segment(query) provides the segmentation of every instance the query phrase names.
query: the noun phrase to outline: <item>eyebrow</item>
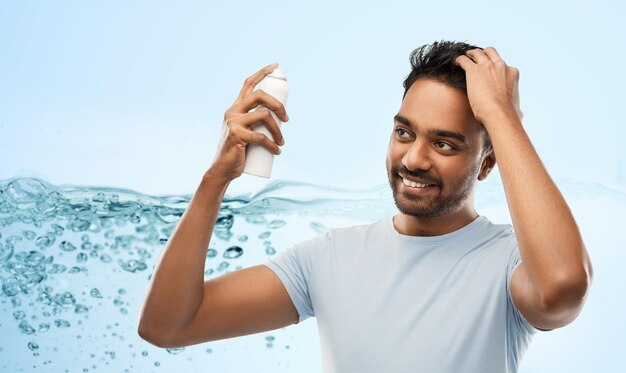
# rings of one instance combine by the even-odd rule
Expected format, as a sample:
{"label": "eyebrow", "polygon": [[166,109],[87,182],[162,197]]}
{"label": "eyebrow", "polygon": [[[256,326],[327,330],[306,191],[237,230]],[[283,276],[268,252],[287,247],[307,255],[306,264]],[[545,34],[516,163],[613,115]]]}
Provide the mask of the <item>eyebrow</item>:
{"label": "eyebrow", "polygon": [[[429,131],[431,135],[443,137],[453,138],[463,143],[464,144],[468,144],[466,137],[460,133],[452,131],[437,129],[433,129]],[[394,121],[399,122],[406,125],[412,127],[410,128],[415,128],[409,119],[401,115],[398,114],[394,116]]]}

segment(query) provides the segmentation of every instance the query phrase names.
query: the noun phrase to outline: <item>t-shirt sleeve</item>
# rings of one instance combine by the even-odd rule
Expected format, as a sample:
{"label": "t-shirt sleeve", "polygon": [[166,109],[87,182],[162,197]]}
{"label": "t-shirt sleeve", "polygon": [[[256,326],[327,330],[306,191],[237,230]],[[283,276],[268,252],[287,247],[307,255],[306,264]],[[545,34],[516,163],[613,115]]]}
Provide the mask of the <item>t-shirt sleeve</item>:
{"label": "t-shirt sleeve", "polygon": [[509,323],[513,322],[517,330],[524,330],[529,333],[533,334],[540,330],[535,327],[529,322],[524,317],[513,301],[510,289],[512,276],[515,270],[522,262],[517,244],[515,244],[510,253],[507,265],[507,308]]}
{"label": "t-shirt sleeve", "polygon": [[286,289],[299,315],[298,324],[306,319],[315,315],[313,306],[310,294],[311,276],[316,257],[321,250],[330,243],[329,233],[324,234],[293,245],[284,251],[278,254],[263,264],[269,268],[279,277]]}

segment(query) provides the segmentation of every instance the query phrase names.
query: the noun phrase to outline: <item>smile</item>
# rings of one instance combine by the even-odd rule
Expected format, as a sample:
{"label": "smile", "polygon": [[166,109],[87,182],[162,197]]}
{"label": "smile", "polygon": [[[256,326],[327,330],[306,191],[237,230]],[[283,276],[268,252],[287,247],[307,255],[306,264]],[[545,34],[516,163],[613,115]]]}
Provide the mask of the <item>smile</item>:
{"label": "smile", "polygon": [[421,183],[404,178],[401,174],[398,174],[398,176],[400,176],[404,184],[409,187],[414,188],[425,188],[433,186],[435,186],[434,184],[426,183]]}
{"label": "smile", "polygon": [[425,188],[430,186],[434,186],[431,184],[424,184],[416,183],[415,181],[411,181],[407,179],[403,178],[402,179],[403,183],[407,186],[414,188]]}

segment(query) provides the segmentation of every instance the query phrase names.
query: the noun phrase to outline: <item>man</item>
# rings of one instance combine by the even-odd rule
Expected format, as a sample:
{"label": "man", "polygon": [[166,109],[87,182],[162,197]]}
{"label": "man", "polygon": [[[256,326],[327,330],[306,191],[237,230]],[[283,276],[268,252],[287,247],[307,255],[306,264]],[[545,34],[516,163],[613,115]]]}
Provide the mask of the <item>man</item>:
{"label": "man", "polygon": [[[515,372],[534,332],[562,327],[572,322],[581,311],[592,280],[592,268],[581,235],[566,202],[544,168],[522,126],[517,86],[519,71],[505,64],[493,47],[483,49],[463,43],[441,41],[416,49],[411,56],[412,70],[404,82],[405,92],[400,109],[394,118],[386,162],[389,181],[399,213],[371,224],[337,229],[295,245],[268,262],[203,282],[205,255],[223,196],[230,181],[242,175],[246,144],[261,144],[277,154],[284,141],[280,130],[267,111],[249,111],[262,103],[286,122],[289,118],[279,101],[253,87],[277,66],[269,65],[246,80],[237,100],[224,116],[227,128],[215,159],[171,237],[154,272],[137,329],[142,338],[160,347],[176,347],[277,329],[316,315],[320,334],[324,370],[328,372]],[[497,162],[500,170],[514,226],[493,224],[473,209],[474,183],[486,178]],[[249,129],[258,122],[265,123],[276,142]]]}

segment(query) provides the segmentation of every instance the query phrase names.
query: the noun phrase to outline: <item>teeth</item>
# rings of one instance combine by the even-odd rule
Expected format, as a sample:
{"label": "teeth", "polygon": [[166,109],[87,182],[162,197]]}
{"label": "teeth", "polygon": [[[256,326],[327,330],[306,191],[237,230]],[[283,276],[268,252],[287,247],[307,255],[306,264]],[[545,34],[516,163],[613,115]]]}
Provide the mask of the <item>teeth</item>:
{"label": "teeth", "polygon": [[431,184],[421,184],[414,182],[416,181],[411,181],[404,178],[402,178],[404,184],[411,187],[415,188],[416,187],[420,188],[424,188],[430,185]]}

